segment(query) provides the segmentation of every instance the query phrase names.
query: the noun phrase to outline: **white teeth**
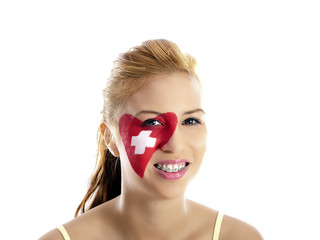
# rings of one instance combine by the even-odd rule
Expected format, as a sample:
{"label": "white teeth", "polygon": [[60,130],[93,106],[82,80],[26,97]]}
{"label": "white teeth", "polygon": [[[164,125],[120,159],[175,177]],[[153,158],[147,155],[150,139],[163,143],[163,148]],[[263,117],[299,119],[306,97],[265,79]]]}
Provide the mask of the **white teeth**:
{"label": "white teeth", "polygon": [[179,164],[179,168],[178,171],[180,171],[184,168],[185,164]]}
{"label": "white teeth", "polygon": [[173,167],[173,171],[172,169],[173,172],[178,172],[178,168],[179,169],[177,164],[176,163]]}
{"label": "white teeth", "polygon": [[181,171],[185,168],[187,163],[181,163],[179,164],[168,164],[164,165],[166,164],[160,165],[162,164],[157,164],[155,165],[158,169],[163,171],[166,172],[176,172]]}
{"label": "white teeth", "polygon": [[167,172],[172,172],[173,168],[171,164],[170,163],[167,167],[167,171],[166,169]]}

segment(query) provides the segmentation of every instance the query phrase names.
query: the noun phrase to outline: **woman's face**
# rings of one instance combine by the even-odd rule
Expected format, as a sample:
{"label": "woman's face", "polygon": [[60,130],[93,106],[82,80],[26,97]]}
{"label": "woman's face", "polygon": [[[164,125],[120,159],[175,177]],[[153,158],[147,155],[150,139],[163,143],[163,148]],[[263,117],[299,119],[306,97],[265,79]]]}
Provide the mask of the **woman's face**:
{"label": "woman's face", "polygon": [[168,75],[160,75],[156,77],[148,84],[129,98],[122,106],[119,112],[118,123],[115,134],[117,147],[119,152],[122,165],[123,187],[123,191],[141,191],[150,195],[165,198],[173,198],[184,194],[187,184],[195,175],[199,169],[206,149],[206,128],[203,109],[201,103],[201,91],[199,82],[193,77],[185,73],[175,73]]}

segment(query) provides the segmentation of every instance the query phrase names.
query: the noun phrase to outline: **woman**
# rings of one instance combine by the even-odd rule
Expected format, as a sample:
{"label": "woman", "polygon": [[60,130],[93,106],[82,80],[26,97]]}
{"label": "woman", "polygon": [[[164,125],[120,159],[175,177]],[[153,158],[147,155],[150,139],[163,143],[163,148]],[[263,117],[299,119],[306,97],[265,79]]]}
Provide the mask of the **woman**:
{"label": "woman", "polygon": [[[99,164],[93,176],[87,193],[76,212],[76,218],[43,236],[42,240],[70,239],[74,240],[103,239],[202,239],[254,240],[262,239],[258,232],[251,226],[234,218],[220,214],[216,211],[184,198],[187,185],[199,170],[206,147],[206,133],[205,112],[202,107],[200,82],[195,71],[196,60],[191,56],[181,53],[177,45],[164,39],[147,41],[123,54],[116,60],[104,93],[103,119],[98,131],[99,153]],[[80,210],[83,214],[78,217]]]}

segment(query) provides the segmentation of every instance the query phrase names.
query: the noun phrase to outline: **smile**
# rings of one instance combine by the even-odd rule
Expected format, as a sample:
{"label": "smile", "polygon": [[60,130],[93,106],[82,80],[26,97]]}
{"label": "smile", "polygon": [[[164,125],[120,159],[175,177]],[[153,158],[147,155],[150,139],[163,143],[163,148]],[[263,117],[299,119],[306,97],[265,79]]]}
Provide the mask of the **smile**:
{"label": "smile", "polygon": [[164,172],[169,172],[167,173],[175,172],[173,173],[178,172],[183,170],[190,164],[187,162],[183,162],[185,163],[173,164],[159,164],[161,163],[154,164],[155,167],[160,170]]}
{"label": "smile", "polygon": [[158,163],[154,164],[155,169],[156,167],[156,172],[163,178],[167,180],[176,180],[182,178],[185,174],[188,169],[188,166],[191,164],[185,160],[181,159],[176,161],[174,160],[165,160]]}

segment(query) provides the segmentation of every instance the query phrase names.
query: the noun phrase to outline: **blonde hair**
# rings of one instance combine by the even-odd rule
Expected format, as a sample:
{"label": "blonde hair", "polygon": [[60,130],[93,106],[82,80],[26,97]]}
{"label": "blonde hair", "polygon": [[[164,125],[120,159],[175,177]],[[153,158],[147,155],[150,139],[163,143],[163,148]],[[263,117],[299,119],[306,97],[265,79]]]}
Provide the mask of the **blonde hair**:
{"label": "blonde hair", "polygon": [[[102,113],[102,122],[113,125],[116,121],[117,111],[120,105],[124,103],[126,99],[143,87],[149,81],[155,76],[161,74],[168,74],[176,72],[184,72],[190,74],[199,80],[196,70],[196,61],[191,55],[182,53],[178,46],[173,42],[163,39],[147,40],[141,44],[130,49],[126,52],[119,55],[118,59],[114,61],[112,70],[105,89],[103,90],[104,105]],[[90,180],[88,191],[78,207],[74,216],[78,216],[80,209],[82,213],[90,209],[119,195],[121,191],[121,183],[120,160],[112,155],[105,144],[103,136],[98,129],[97,139],[98,143],[97,166],[95,171]],[[86,207],[87,203],[90,206]]]}

